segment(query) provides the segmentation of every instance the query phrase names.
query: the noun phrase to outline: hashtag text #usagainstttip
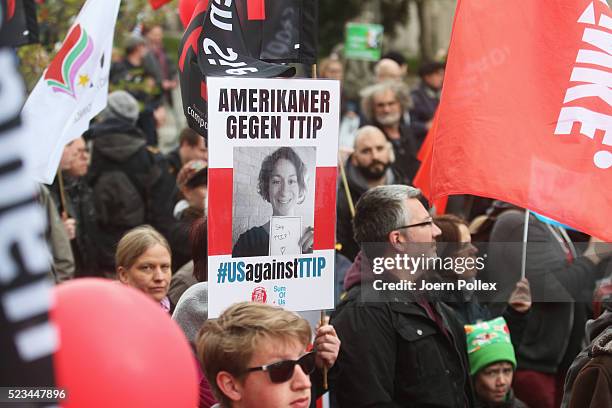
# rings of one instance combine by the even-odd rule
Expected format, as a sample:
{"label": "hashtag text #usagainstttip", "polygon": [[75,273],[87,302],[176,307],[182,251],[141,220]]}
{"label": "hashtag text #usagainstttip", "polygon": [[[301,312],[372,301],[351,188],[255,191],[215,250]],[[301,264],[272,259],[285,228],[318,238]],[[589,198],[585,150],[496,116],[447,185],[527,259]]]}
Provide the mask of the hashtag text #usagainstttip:
{"label": "hashtag text #usagainstttip", "polygon": [[313,278],[319,278],[326,265],[326,259],[323,257],[307,257],[305,258],[296,258],[290,261],[277,261],[274,259],[270,262],[256,262],[250,263],[242,261],[221,262],[217,272],[217,283],[225,283],[242,282],[246,281],[258,283],[264,281],[286,279]]}

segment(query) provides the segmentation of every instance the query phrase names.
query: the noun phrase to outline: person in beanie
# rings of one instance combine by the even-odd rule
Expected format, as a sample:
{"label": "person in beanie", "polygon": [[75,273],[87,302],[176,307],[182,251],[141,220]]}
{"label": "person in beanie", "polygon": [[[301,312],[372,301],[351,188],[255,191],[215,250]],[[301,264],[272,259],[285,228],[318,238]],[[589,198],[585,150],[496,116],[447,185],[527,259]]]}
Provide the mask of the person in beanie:
{"label": "person in beanie", "polygon": [[516,367],[516,359],[507,324],[502,316],[492,320],[465,326],[470,372],[474,386],[477,407],[496,407],[519,408],[527,407],[524,403],[514,397],[511,387],[514,371]]}
{"label": "person in beanie", "polygon": [[107,106],[100,115],[101,121],[91,127],[85,134],[85,138],[93,141],[92,157],[88,175],[89,183],[93,190],[98,234],[96,241],[99,247],[98,260],[100,269],[108,273],[114,271],[114,248],[121,237],[132,228],[144,224],[150,224],[167,238],[169,226],[173,223],[172,211],[176,186],[174,180],[167,171],[167,164],[162,156],[146,146],[145,135],[135,124],[139,114],[138,104],[134,97],[124,91],[116,91],[109,94]]}
{"label": "person in beanie", "polygon": [[144,38],[138,35],[131,35],[124,40],[125,51],[125,55],[122,61],[112,64],[109,75],[110,79],[110,91],[124,90],[130,93],[138,102],[138,125],[146,136],[146,139],[149,145],[157,145],[157,138],[154,113],[159,108],[162,101],[162,92],[161,83],[157,80],[156,75],[145,62],[145,56],[148,52]]}

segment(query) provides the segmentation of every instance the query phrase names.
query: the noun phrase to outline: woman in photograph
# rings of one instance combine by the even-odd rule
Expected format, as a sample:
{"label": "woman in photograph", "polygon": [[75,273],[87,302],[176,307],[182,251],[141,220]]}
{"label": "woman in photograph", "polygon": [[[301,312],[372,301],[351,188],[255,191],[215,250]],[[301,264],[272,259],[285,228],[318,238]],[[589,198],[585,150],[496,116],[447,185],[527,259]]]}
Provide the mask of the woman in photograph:
{"label": "woman in photograph", "polygon": [[[269,155],[263,160],[258,180],[258,191],[262,198],[271,204],[273,212],[271,216],[291,216],[295,214],[296,206],[301,204],[305,201],[307,188],[306,183],[306,166],[297,153],[291,147],[281,147]],[[269,256],[269,242],[270,220],[263,225],[252,228],[241,234],[233,248],[232,257]],[[313,228],[309,226],[305,230],[298,244],[304,254],[312,252],[313,238]]]}
{"label": "woman in photograph", "polygon": [[171,275],[171,252],[168,242],[158,231],[147,225],[142,225],[131,230],[122,237],[117,246],[116,257],[116,269],[119,281],[124,284],[136,288],[160,304],[164,310],[171,312],[172,306],[167,296]]}

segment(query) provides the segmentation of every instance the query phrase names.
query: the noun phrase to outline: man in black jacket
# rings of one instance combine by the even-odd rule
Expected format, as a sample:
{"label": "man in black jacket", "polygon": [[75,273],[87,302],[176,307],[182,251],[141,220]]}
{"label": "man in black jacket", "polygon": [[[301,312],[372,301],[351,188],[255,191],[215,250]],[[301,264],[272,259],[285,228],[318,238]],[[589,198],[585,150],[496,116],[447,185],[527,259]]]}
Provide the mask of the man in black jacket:
{"label": "man in black jacket", "polygon": [[[345,167],[347,182],[353,206],[361,196],[370,188],[380,185],[400,184],[403,178],[397,169],[392,167],[392,147],[381,130],[373,126],[364,126],[357,131],[354,147],[354,151],[347,160]],[[341,181],[338,189],[337,212],[337,242],[342,245],[341,253],[352,262],[360,248],[355,241],[353,235],[352,218],[345,187]]]}
{"label": "man in black jacket", "polygon": [[465,336],[463,329],[450,310],[440,302],[433,304],[408,290],[377,290],[384,284],[396,284],[407,281],[415,282],[423,271],[403,271],[396,265],[381,271],[376,267],[381,259],[391,260],[404,254],[414,256],[435,256],[435,237],[441,233],[419,200],[420,190],[407,186],[392,185],[370,188],[359,200],[354,221],[355,237],[367,259],[362,265],[361,284],[352,287],[333,315],[331,320],[343,343],[335,371],[331,373],[339,407],[473,407],[474,397],[469,378]]}

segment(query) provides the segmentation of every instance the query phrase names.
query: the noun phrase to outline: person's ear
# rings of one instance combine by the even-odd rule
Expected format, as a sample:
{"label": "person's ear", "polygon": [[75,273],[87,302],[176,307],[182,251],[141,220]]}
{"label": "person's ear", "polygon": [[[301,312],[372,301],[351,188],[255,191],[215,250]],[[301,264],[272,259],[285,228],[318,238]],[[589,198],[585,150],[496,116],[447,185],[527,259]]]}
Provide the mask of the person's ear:
{"label": "person's ear", "polygon": [[309,181],[308,176],[305,176],[303,180],[304,182],[304,189],[300,188],[297,204],[301,204],[305,201],[307,189],[308,181]]}
{"label": "person's ear", "polygon": [[399,230],[390,231],[387,237],[388,242],[386,242],[398,252],[403,252],[405,249],[405,238],[404,238]]}
{"label": "person's ear", "polygon": [[180,191],[183,196],[187,202],[191,205],[192,197],[192,190],[189,188],[185,186],[180,187]]}
{"label": "person's ear", "polygon": [[305,201],[306,195],[306,189],[300,189],[300,194],[298,198],[297,204],[301,204]]}
{"label": "person's ear", "polygon": [[221,371],[217,374],[216,379],[217,385],[223,394],[231,400],[234,401],[238,401],[242,399],[243,389],[242,385],[234,376],[229,373],[225,371]]}
{"label": "person's ear", "polygon": [[122,266],[118,266],[116,270],[118,279],[121,283],[126,284],[128,283],[127,269]]}

